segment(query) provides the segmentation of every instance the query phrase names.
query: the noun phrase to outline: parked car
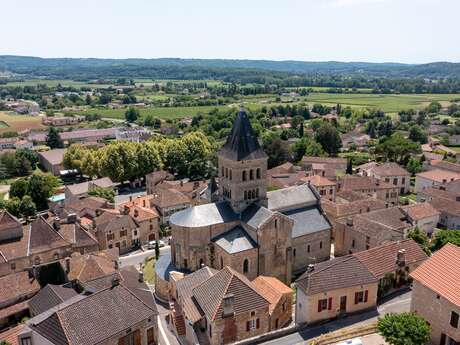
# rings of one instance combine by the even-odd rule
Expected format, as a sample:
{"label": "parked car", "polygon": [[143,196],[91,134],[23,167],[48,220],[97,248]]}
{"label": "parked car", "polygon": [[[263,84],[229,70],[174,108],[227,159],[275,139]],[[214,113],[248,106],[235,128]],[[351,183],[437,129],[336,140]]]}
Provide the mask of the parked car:
{"label": "parked car", "polygon": [[[154,241],[149,241],[148,245],[147,246],[148,249],[154,249],[156,244],[156,240],[152,240]],[[161,240],[158,241],[159,248],[163,247],[165,246],[165,242]]]}
{"label": "parked car", "polygon": [[355,339],[350,339],[343,342],[338,343],[337,345],[363,345],[361,338],[353,338]]}

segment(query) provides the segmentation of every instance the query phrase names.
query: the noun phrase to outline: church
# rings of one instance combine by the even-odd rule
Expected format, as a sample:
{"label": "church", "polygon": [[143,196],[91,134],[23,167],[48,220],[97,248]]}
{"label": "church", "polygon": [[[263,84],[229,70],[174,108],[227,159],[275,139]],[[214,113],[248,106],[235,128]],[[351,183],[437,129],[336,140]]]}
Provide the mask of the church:
{"label": "church", "polygon": [[293,276],[303,273],[310,264],[329,259],[331,244],[331,225],[320,207],[319,195],[312,185],[307,184],[267,192],[267,156],[261,148],[245,111],[241,110],[236,117],[231,132],[224,145],[218,153],[218,202],[191,207],[173,214],[169,220],[172,231],[171,252],[171,263],[179,270],[195,271],[206,265],[219,270],[228,265],[251,280],[260,275],[273,276],[286,283],[290,283]]}

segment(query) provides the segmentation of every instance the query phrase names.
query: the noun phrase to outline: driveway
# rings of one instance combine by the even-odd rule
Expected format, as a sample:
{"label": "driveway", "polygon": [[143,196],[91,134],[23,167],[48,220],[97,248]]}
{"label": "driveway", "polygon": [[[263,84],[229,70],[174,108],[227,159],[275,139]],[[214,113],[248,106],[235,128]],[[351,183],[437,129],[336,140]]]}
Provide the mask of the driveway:
{"label": "driveway", "polygon": [[379,316],[390,312],[397,313],[405,312],[410,310],[411,291],[403,291],[386,299],[379,305],[377,309],[331,321],[324,324],[308,327],[295,333],[286,336],[262,343],[262,344],[279,345],[293,345],[310,340],[322,334],[331,332],[345,327],[363,325],[375,322]]}
{"label": "driveway", "polygon": [[[155,256],[155,249],[150,249],[152,250],[138,251],[134,253],[123,256],[120,256],[119,261],[120,267],[123,267],[132,265],[138,268],[141,263],[143,263],[146,258],[153,256]],[[170,246],[166,246],[161,248],[160,249],[160,255],[161,255],[166,251],[170,250]]]}

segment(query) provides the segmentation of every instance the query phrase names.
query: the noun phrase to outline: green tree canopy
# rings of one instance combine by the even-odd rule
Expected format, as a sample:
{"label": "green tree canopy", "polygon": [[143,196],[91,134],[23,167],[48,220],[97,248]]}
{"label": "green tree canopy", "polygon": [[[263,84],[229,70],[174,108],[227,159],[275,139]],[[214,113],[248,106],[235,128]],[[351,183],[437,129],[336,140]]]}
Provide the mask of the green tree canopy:
{"label": "green tree canopy", "polygon": [[293,161],[297,162],[301,160],[303,156],[307,155],[308,156],[324,156],[325,153],[321,145],[312,139],[307,137],[303,137],[302,139],[294,143],[291,147],[291,151],[293,156]]}
{"label": "green tree canopy", "polygon": [[62,139],[60,137],[58,130],[54,127],[50,127],[48,133],[46,137],[46,145],[50,147],[52,149],[59,148],[63,148],[64,146]]}
{"label": "green tree canopy", "polygon": [[389,138],[377,145],[376,149],[376,153],[383,155],[385,159],[399,163],[403,165],[408,161],[411,155],[418,153],[421,151],[419,144],[412,141],[404,138],[401,134],[395,133]]}
{"label": "green tree canopy", "polygon": [[93,188],[88,192],[89,195],[94,196],[100,197],[112,203],[114,202],[115,195],[115,191],[111,188],[108,188],[100,187],[97,186]]}
{"label": "green tree canopy", "polygon": [[460,231],[456,230],[441,230],[437,232],[432,240],[431,245],[431,250],[434,251],[441,249],[445,244],[450,243],[460,246]]}
{"label": "green tree canopy", "polygon": [[126,110],[125,114],[125,118],[127,122],[131,123],[136,121],[139,117],[139,113],[138,109],[134,108],[135,107],[130,107]]}
{"label": "green tree canopy", "polygon": [[420,245],[427,255],[430,255],[431,253],[429,246],[429,240],[427,234],[423,231],[421,230],[417,227],[408,232],[408,238],[412,239]]}
{"label": "green tree canopy", "polygon": [[414,125],[410,127],[409,132],[409,139],[415,142],[417,142],[421,144],[424,144],[428,142],[428,137],[425,131],[418,125]]}
{"label": "green tree canopy", "polygon": [[422,318],[414,313],[405,312],[400,314],[390,313],[378,319],[378,330],[385,340],[387,342],[392,345],[422,345],[427,343],[430,337],[431,329],[430,325]]}
{"label": "green tree canopy", "polygon": [[342,141],[340,135],[338,131],[335,127],[330,124],[326,122],[319,127],[315,135],[315,139],[328,154],[332,156],[336,156],[342,146]]}

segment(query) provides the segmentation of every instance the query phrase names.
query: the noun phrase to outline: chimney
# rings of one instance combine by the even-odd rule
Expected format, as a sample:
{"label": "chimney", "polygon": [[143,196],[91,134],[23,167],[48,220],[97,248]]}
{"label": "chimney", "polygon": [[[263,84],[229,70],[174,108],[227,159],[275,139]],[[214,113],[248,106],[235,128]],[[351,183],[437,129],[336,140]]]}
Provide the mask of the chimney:
{"label": "chimney", "polygon": [[141,283],[145,282],[144,281],[144,275],[142,271],[140,271],[139,274],[138,281]]}
{"label": "chimney", "polygon": [[71,213],[69,214],[68,214],[67,218],[67,222],[70,223],[76,223],[77,219],[77,217],[76,213]]}
{"label": "chimney", "polygon": [[402,267],[405,266],[406,260],[406,250],[404,249],[399,249],[397,253],[397,262],[398,266]]}
{"label": "chimney", "polygon": [[313,264],[309,264],[307,268],[307,273],[310,273],[314,271],[314,266]]}
{"label": "chimney", "polygon": [[123,213],[125,215],[129,214],[129,210],[130,210],[129,206],[125,205],[123,208],[122,214]]}
{"label": "chimney", "polygon": [[235,298],[233,294],[228,294],[223,297],[222,306],[223,304],[223,315],[224,319],[226,317],[233,316],[235,312],[234,309],[234,304]]}
{"label": "chimney", "polygon": [[119,276],[118,278],[118,274],[114,274],[112,277],[111,283],[111,287],[113,288],[119,285],[120,281]]}
{"label": "chimney", "polygon": [[72,260],[68,257],[66,257],[65,260],[65,267],[66,273],[69,273],[70,271],[70,260]]}
{"label": "chimney", "polygon": [[353,225],[353,218],[349,217],[348,219],[347,217],[346,224],[346,225],[352,227]]}
{"label": "chimney", "polygon": [[193,189],[195,189],[199,187],[199,182],[197,181],[195,181],[193,185]]}
{"label": "chimney", "polygon": [[54,230],[59,231],[60,229],[60,218],[56,216],[55,218],[54,216],[53,222],[53,226]]}

